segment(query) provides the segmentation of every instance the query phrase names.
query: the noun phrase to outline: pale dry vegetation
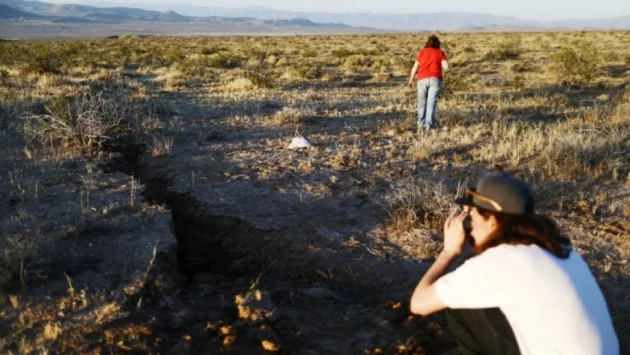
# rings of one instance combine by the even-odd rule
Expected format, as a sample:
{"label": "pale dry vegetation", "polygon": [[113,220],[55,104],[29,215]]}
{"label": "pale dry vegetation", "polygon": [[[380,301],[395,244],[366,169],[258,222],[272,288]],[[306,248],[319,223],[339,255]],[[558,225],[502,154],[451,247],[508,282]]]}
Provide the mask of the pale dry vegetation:
{"label": "pale dry vegetation", "polygon": [[[434,131],[416,133],[416,94],[404,86],[416,52],[425,42],[426,34],[413,34],[163,38],[122,36],[117,39],[0,43],[0,140],[5,153],[0,165],[0,287],[9,295],[0,301],[0,352],[27,353],[49,352],[248,353],[263,350],[293,353],[442,353],[454,347],[441,318],[407,318],[407,298],[428,260],[439,250],[441,223],[457,211],[450,202],[463,187],[490,170],[509,171],[534,185],[540,210],[557,218],[600,281],[624,347],[630,347],[630,263],[630,105],[629,32],[550,32],[542,33],[440,33],[453,69],[446,74]],[[173,209],[174,233],[194,237],[179,240],[180,275],[168,251],[154,261],[152,243],[128,244],[170,233],[164,203]],[[152,188],[142,196],[142,178],[111,172],[111,163],[126,158],[124,154],[140,154],[139,166],[150,171]],[[305,136],[314,148],[293,151],[286,148],[292,136]],[[205,250],[197,234],[225,238]],[[315,327],[295,320],[316,316],[322,321]],[[131,174],[131,168],[123,164],[116,169]]]}

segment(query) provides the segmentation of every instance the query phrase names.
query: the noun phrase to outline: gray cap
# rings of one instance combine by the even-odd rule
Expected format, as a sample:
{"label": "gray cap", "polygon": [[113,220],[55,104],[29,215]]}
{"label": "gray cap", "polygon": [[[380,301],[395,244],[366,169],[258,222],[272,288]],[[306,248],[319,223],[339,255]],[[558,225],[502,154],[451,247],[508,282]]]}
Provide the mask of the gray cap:
{"label": "gray cap", "polygon": [[530,189],[524,182],[506,174],[489,174],[480,179],[475,189],[468,189],[465,195],[455,200],[457,204],[473,206],[490,211],[508,214],[519,215],[531,214],[533,212],[534,202]]}

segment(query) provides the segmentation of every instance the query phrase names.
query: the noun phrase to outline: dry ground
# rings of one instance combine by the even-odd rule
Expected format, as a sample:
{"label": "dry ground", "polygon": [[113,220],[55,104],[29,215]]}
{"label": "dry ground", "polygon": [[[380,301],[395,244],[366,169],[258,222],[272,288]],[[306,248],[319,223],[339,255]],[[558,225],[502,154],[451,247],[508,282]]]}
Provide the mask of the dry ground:
{"label": "dry ground", "polygon": [[[416,113],[415,92],[404,87],[416,52],[425,42],[425,34],[335,36],[134,38],[71,41],[0,43],[0,150],[0,212],[1,353],[261,353],[267,351],[295,354],[362,353],[441,354],[457,350],[440,315],[423,318],[408,315],[408,297],[440,246],[440,224],[456,210],[450,202],[461,188],[489,170],[505,170],[534,185],[539,210],[556,218],[592,268],[606,296],[624,350],[630,348],[630,282],[630,71],[630,32],[551,32],[543,33],[449,33],[440,35],[454,68],[447,76],[439,105],[437,130],[417,134],[413,123]],[[304,135],[314,147],[300,150],[286,149],[295,135]]]}

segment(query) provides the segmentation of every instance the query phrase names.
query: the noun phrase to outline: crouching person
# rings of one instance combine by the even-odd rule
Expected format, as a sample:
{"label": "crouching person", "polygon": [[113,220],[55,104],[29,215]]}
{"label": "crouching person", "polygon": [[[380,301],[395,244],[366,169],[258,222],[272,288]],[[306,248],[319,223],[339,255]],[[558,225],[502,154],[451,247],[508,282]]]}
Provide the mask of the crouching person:
{"label": "crouching person", "polygon": [[[476,189],[467,190],[466,195],[455,202],[463,206],[463,212],[458,216],[447,220],[444,227],[444,249],[416,287],[411,299],[411,313],[426,315],[445,309],[449,326],[464,354],[561,354],[574,355],[619,354],[619,344],[604,297],[588,266],[577,252],[573,250],[569,239],[559,233],[559,228],[551,219],[534,213],[534,203],[530,189],[521,181],[507,175],[487,175],[478,182]],[[462,252],[466,239],[471,244],[474,255],[454,271],[447,273],[449,267]],[[469,217],[471,227],[470,238],[466,237],[464,222]]]}

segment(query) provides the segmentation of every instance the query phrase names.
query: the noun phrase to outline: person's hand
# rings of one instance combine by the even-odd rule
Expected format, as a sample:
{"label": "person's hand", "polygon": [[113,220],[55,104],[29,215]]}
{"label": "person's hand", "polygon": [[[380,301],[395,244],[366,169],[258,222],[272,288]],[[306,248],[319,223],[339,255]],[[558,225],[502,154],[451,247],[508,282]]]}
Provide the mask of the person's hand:
{"label": "person's hand", "polygon": [[407,87],[408,87],[412,89],[414,88],[414,84],[413,80],[410,80],[407,85]]}
{"label": "person's hand", "polygon": [[449,218],[444,225],[444,251],[455,255],[459,255],[462,253],[465,243],[465,239],[464,220],[467,216],[468,211],[464,211],[457,216]]}

